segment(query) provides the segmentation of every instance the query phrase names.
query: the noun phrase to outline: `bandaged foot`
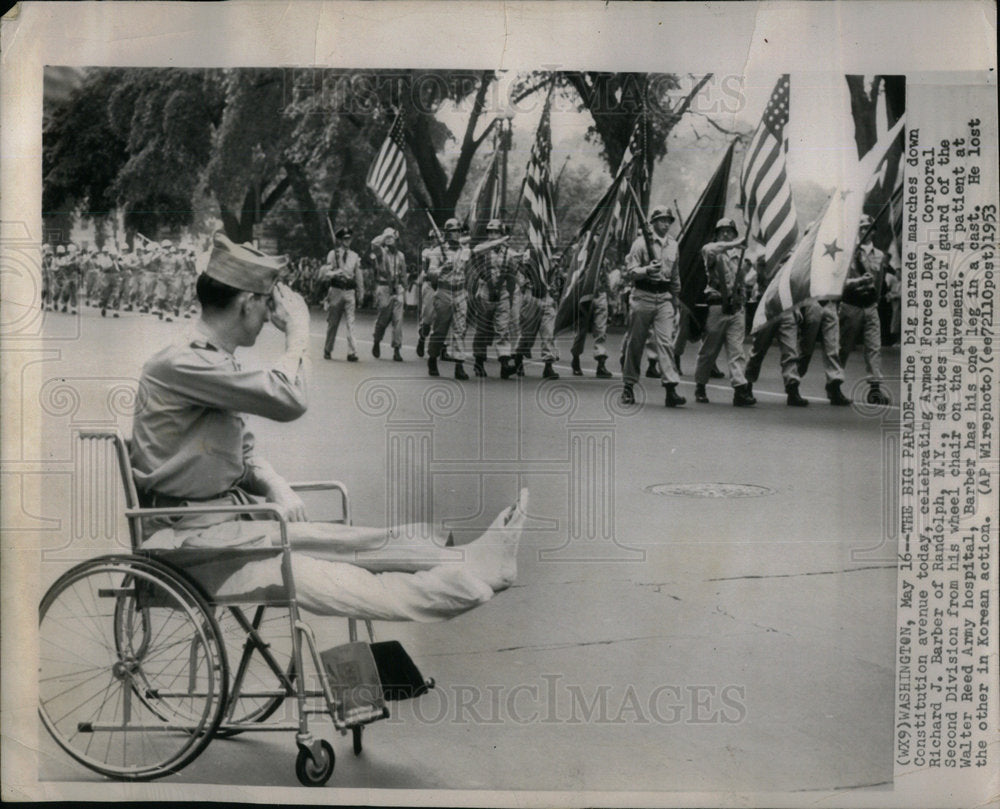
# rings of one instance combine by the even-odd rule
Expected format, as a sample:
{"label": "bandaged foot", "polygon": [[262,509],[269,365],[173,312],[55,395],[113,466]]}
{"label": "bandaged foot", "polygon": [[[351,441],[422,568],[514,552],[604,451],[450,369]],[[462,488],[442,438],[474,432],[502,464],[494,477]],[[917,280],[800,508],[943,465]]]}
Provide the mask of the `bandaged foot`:
{"label": "bandaged foot", "polygon": [[515,581],[517,574],[517,552],[527,514],[527,510],[529,498],[527,489],[521,489],[517,503],[500,513],[485,533],[475,540],[463,546],[458,546],[465,556],[464,569],[490,586],[497,592],[507,588]]}

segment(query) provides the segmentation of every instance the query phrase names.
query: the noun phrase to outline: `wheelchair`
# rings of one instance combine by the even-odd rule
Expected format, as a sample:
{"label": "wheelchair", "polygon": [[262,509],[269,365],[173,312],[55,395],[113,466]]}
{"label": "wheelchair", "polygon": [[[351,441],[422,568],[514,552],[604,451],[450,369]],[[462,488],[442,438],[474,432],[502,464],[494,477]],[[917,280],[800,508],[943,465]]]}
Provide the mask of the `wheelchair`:
{"label": "wheelchair", "polygon": [[[327,713],[342,736],[351,733],[354,755],[361,755],[363,727],[389,715],[385,699],[415,697],[435,684],[421,679],[403,696],[387,697],[372,652],[376,645],[371,621],[364,621],[368,642],[358,640],[358,619],[348,619],[349,643],[321,653],[313,634],[298,612],[286,523],[281,510],[272,504],[142,508],[132,476],[127,442],[118,431],[84,431],[79,436],[94,458],[105,457],[121,476],[132,552],[107,555],[80,563],[59,577],[46,592],[39,607],[39,714],[43,725],[62,749],[85,767],[111,778],[130,781],[150,780],[178,772],[197,758],[212,740],[251,731],[296,731],[296,776],[304,786],[323,786],[336,766],[333,745],[311,733],[310,718]],[[275,548],[142,550],[144,518],[193,516],[200,514],[230,514],[236,517],[270,518],[279,521],[281,545]],[[236,569],[249,561],[280,556],[283,586],[254,599],[211,597],[192,572],[204,563]],[[340,523],[351,524],[347,487],[337,481],[317,481],[292,485],[296,491],[328,492],[339,499]],[[298,718],[272,720],[287,701]],[[420,675],[407,657],[413,676]],[[307,677],[306,658],[313,674]]]}

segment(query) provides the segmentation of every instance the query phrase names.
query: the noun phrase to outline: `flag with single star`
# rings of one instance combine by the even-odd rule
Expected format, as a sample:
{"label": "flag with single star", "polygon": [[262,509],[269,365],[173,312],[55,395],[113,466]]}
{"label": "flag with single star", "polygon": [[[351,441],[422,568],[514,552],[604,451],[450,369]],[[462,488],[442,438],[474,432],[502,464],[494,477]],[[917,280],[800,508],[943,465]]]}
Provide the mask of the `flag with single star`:
{"label": "flag with single star", "polygon": [[740,177],[741,203],[749,234],[764,246],[767,273],[771,272],[794,246],[799,233],[796,211],[786,170],[787,138],[784,131],[789,119],[790,83],[789,74],[783,74],[779,79],[770,97],[760,122],[746,151]]}
{"label": "flag with single star", "polygon": [[755,315],[752,330],[756,332],[782,313],[808,299],[825,300],[840,300],[851,260],[857,246],[859,221],[862,214],[867,188],[873,175],[904,124],[902,117],[897,123],[862,159],[849,169],[846,182],[829,198],[822,214],[808,229],[785,263],[779,268],[762,296]]}

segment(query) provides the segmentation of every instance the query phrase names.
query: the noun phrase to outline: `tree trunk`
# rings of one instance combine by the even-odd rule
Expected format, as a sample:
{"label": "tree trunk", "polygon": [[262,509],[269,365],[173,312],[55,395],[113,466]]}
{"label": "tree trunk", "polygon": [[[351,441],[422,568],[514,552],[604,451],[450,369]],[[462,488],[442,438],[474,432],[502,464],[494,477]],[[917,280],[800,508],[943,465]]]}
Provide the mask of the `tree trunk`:
{"label": "tree trunk", "polygon": [[421,180],[428,195],[431,208],[430,213],[438,224],[455,215],[455,208],[465,185],[474,155],[488,133],[484,132],[479,138],[475,138],[475,129],[484,109],[488,88],[494,77],[494,71],[483,71],[462,140],[461,150],[450,180],[441,164],[435,149],[430,127],[430,116],[419,112],[409,106],[407,112],[406,139],[417,165]]}
{"label": "tree trunk", "polygon": [[[878,141],[878,123],[877,116],[879,88],[884,87],[888,124],[891,128],[905,112],[905,76],[874,76],[870,90],[866,93],[864,75],[847,75],[846,79],[850,94],[852,115],[855,127],[855,139],[859,157],[863,157]],[[881,249],[885,250],[894,237],[888,204],[893,192],[899,168],[899,161],[903,147],[902,136],[889,148],[883,180],[871,190],[865,202],[864,212],[877,219],[874,234],[874,242]]]}
{"label": "tree trunk", "polygon": [[879,89],[882,81],[882,76],[874,76],[870,91],[865,90],[865,77],[861,75],[846,75],[846,80],[849,90],[852,116],[855,124],[855,131],[854,135],[859,158],[863,157],[877,142],[877,122],[876,118]]}
{"label": "tree trunk", "polygon": [[309,255],[319,257],[325,255],[325,245],[327,241],[323,234],[327,231],[327,226],[323,223],[312,194],[308,178],[302,166],[289,161],[284,164],[286,175],[289,179],[292,192],[298,205],[302,223],[309,245]]}

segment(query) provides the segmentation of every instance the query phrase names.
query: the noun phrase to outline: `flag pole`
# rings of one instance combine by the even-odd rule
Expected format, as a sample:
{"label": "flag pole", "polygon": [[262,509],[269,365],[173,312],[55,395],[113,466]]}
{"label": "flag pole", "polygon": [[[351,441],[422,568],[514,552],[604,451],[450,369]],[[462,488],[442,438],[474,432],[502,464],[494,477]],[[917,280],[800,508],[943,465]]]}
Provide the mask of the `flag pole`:
{"label": "flag pole", "polygon": [[903,188],[904,187],[900,186],[894,189],[888,200],[886,200],[880,208],[875,217],[872,218],[871,224],[867,227],[858,240],[858,244],[855,249],[855,253],[864,241],[871,233],[880,219],[884,216],[886,212],[890,210],[893,202],[897,196],[901,197]]}

